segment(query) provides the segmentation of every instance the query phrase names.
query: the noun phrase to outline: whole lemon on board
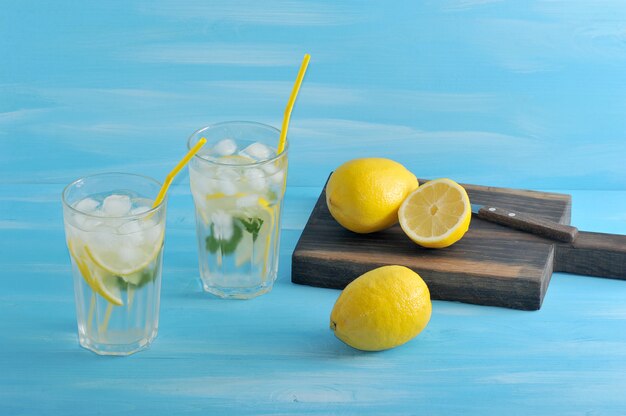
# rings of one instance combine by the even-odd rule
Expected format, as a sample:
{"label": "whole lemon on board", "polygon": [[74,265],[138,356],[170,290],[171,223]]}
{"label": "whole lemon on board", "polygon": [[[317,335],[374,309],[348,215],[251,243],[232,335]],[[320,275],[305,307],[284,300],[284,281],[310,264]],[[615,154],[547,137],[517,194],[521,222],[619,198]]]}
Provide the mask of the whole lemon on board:
{"label": "whole lemon on board", "polygon": [[393,265],[380,267],[365,273],[346,286],[334,305],[330,319],[330,327],[339,339],[354,348],[367,351],[376,351],[388,349],[404,344],[420,333],[428,324],[432,309],[429,288],[418,274],[406,267]]}
{"label": "whole lemon on board", "polygon": [[361,158],[346,162],[336,169],[331,176],[326,187],[326,200],[330,213],[337,222],[347,229],[359,233],[369,233],[385,229],[398,222],[398,209],[408,194],[418,188],[419,184],[417,178],[401,164],[392,160],[384,158]]}

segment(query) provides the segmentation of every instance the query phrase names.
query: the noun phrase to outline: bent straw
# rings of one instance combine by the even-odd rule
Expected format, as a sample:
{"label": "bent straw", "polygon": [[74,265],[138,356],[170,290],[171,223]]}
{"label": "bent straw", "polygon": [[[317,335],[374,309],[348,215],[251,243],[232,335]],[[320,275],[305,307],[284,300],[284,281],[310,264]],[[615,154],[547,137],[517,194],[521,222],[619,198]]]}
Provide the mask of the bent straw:
{"label": "bent straw", "polygon": [[161,203],[164,198],[166,193],[174,178],[180,171],[189,161],[200,149],[206,142],[206,138],[201,138],[189,151],[181,160],[172,170],[167,176],[153,204],[152,208],[156,207]]}
{"label": "bent straw", "polygon": [[[180,171],[199,150],[207,142],[206,138],[201,138],[188,152],[174,168],[168,174],[153,204],[152,208],[157,207],[165,197],[166,193],[174,178]],[[112,312],[113,306],[109,301],[104,318],[98,329],[100,333],[106,332]],[[89,326],[91,323],[91,318],[93,311],[95,297],[93,295],[89,313]],[[128,306],[130,309],[133,299],[133,294],[132,290],[129,294]]]}
{"label": "bent straw", "polygon": [[290,118],[292,110],[296,100],[299,89],[304,77],[310,58],[310,54],[305,54],[289,99],[287,106],[285,110],[279,142],[277,150],[277,155],[283,152],[286,142],[287,131],[289,126]]}

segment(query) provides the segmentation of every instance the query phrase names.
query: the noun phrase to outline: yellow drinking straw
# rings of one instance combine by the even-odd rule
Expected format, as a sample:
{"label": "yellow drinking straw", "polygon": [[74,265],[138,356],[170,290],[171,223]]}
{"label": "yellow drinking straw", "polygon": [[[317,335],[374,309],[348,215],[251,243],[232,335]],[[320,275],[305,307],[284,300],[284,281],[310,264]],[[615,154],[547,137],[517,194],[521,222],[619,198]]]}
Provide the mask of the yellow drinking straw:
{"label": "yellow drinking straw", "polygon": [[168,174],[153,204],[152,208],[154,208],[160,204],[164,198],[167,191],[172,182],[175,177],[180,171],[189,161],[200,149],[208,141],[203,137],[197,142],[181,160]]}
{"label": "yellow drinking straw", "polygon": [[[206,138],[201,138],[189,151],[173,169],[167,176],[153,204],[152,208],[157,207],[163,200],[170,185],[174,178],[179,172],[200,149],[207,142]],[[113,305],[109,302],[102,322],[98,329],[100,333],[105,332],[107,329],[110,319],[112,313]],[[88,325],[91,326],[91,322],[93,318],[93,314],[95,306],[95,294],[92,296],[90,308],[88,314]],[[133,295],[132,289],[129,286],[129,300],[128,307],[130,307],[132,303]]]}
{"label": "yellow drinking straw", "polygon": [[289,99],[284,115],[277,152],[279,154],[283,152],[285,146],[288,127],[289,127],[290,116],[298,93],[306,71],[310,58],[310,54],[305,54]]}

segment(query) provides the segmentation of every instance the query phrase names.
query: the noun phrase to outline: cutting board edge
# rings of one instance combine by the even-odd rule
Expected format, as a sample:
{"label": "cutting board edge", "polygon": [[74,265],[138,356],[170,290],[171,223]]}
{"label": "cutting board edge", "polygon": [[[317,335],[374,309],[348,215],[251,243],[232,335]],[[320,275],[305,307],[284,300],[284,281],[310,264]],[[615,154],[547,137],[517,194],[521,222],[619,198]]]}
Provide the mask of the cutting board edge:
{"label": "cutting board edge", "polygon": [[622,280],[626,280],[626,236],[622,235],[580,231],[574,243],[559,243],[555,245],[556,255],[555,253],[554,268],[555,272],[601,277]]}
{"label": "cutting board edge", "polygon": [[[430,288],[432,300],[454,301],[473,304],[508,308],[531,311],[540,309],[547,290],[552,273],[552,267],[554,256],[554,247],[551,247],[540,276],[520,276],[513,281],[514,292],[520,297],[516,298],[510,298],[511,280],[495,276],[477,275],[468,280],[468,285],[455,287],[454,290],[445,287],[439,287],[436,282],[442,277],[450,280],[451,273],[416,267],[409,267],[421,276]],[[352,262],[346,261],[339,267],[334,267],[332,263],[320,257],[306,256],[307,250],[294,250],[292,262],[291,279],[292,283],[324,288],[341,290],[357,277],[368,271],[389,264],[377,261],[367,262]],[[490,288],[478,287],[476,283],[481,280],[492,284]],[[346,274],[346,264],[350,265],[351,272]],[[311,274],[310,270],[317,270],[317,277]],[[456,280],[461,280],[466,277],[460,277]]]}

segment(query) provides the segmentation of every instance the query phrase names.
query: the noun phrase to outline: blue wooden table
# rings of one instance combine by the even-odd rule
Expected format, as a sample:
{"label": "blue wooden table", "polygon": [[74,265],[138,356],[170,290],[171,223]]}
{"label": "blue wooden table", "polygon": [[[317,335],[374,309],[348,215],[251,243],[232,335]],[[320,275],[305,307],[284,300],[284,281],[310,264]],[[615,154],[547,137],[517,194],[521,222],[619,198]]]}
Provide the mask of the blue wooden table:
{"label": "blue wooden table", "polygon": [[[626,234],[626,51],[624,2],[455,0],[419,2],[244,1],[138,0],[120,2],[1,0],[0,17],[0,415],[142,414],[159,415],[216,414],[341,414],[610,415],[626,413],[626,282],[555,273],[541,311],[530,312],[435,301],[431,322],[420,336],[400,348],[378,353],[362,353],[340,343],[328,328],[329,315],[339,292],[291,284],[290,256],[328,173],[344,161],[361,155],[395,158],[421,177],[450,177],[460,182],[572,193],[572,222],[582,229]],[[216,121],[243,119],[278,125],[303,53],[313,55],[290,126],[290,169],[283,221],[279,277],[273,292],[251,301],[221,301],[202,292],[198,277],[192,202],[186,177],[180,177],[170,191],[159,336],[149,350],[124,358],[100,357],[78,346],[69,258],[64,240],[60,192],[72,179],[100,171],[126,171],[162,178],[185,151],[185,138],[198,128]]]}

